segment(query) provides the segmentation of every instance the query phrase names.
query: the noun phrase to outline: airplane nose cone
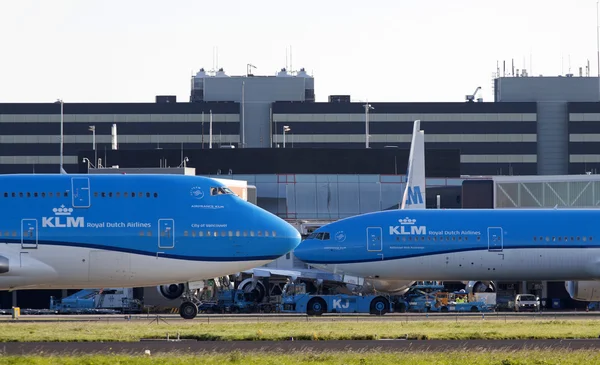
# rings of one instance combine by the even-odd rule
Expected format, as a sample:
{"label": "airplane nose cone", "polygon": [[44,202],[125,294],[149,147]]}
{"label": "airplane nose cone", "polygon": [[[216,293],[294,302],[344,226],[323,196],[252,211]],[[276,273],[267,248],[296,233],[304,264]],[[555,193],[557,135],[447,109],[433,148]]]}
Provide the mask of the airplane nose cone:
{"label": "airplane nose cone", "polygon": [[270,237],[269,242],[264,248],[266,255],[274,257],[280,257],[293,250],[300,244],[301,240],[300,232],[293,226],[279,217],[265,210],[256,210],[256,226],[262,226],[268,229]]}
{"label": "airplane nose cone", "polygon": [[315,259],[317,247],[313,239],[305,239],[295,248],[294,252],[294,256],[304,262],[309,264],[315,262]]}
{"label": "airplane nose cone", "polygon": [[279,221],[277,224],[276,231],[281,232],[281,236],[279,238],[282,249],[285,250],[282,255],[287,253],[297,248],[301,241],[301,236],[299,231],[293,226],[281,218],[277,217]]}

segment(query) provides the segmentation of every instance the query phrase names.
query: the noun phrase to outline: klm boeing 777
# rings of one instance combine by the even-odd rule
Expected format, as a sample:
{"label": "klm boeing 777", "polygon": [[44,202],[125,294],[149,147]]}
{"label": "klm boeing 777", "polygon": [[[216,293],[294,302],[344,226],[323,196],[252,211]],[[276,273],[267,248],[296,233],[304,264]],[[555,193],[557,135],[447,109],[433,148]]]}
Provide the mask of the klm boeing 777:
{"label": "klm boeing 777", "polygon": [[[300,242],[300,234],[293,226],[272,214],[238,197],[221,183],[213,179],[195,176],[157,175],[58,175],[0,175],[0,201],[3,207],[0,222],[0,290],[89,288],[100,287],[135,287],[165,285],[165,291],[183,289],[185,284],[235,273],[263,265],[293,250]],[[197,303],[185,296],[181,311],[183,318],[194,318],[197,313]]]}
{"label": "klm boeing 777", "polygon": [[296,248],[295,254],[300,260],[325,270],[384,280],[426,280],[467,281],[475,277],[484,280],[530,280],[567,281],[567,288],[572,298],[580,300],[600,300],[600,281],[592,281],[600,278],[600,238],[598,234],[599,210],[537,210],[515,209],[508,210],[480,209],[454,210],[399,210],[371,213],[344,219],[320,227]]}

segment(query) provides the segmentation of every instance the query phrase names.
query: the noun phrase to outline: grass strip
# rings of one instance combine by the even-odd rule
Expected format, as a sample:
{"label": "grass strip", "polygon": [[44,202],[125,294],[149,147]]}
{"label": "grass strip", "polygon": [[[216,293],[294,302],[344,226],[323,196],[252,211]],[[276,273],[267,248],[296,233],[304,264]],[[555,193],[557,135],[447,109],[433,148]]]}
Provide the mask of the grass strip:
{"label": "grass strip", "polygon": [[494,351],[482,353],[469,352],[465,353],[458,352],[436,353],[421,352],[389,353],[366,352],[362,353],[344,353],[340,352],[322,353],[269,354],[233,352],[228,354],[203,353],[195,355],[178,355],[174,354],[156,355],[102,355],[80,356],[0,356],[0,365],[30,364],[35,365],[85,365],[92,364],[96,365],[145,364],[168,365],[200,364],[213,365],[233,364],[258,365],[319,364],[330,365],[354,364],[365,365],[373,364],[382,365],[391,364],[432,365],[453,364],[470,365],[474,364],[483,365],[515,365],[528,364],[549,365],[554,364],[567,365],[596,364],[600,363],[600,353],[586,350],[576,351],[569,351],[534,350],[530,351]]}
{"label": "grass strip", "polygon": [[463,320],[457,322],[449,321],[417,321],[413,322],[381,321],[357,322],[353,321],[319,322],[258,322],[210,323],[195,321],[175,321],[170,324],[161,323],[133,322],[101,323],[103,322],[7,323],[0,324],[0,342],[69,342],[112,341],[129,342],[144,339],[165,339],[168,333],[171,338],[175,338],[178,332],[181,339],[191,339],[211,341],[263,340],[350,340],[402,339],[419,340],[433,339],[450,340],[487,339],[583,339],[598,338],[600,334],[600,320],[530,320],[507,321]]}

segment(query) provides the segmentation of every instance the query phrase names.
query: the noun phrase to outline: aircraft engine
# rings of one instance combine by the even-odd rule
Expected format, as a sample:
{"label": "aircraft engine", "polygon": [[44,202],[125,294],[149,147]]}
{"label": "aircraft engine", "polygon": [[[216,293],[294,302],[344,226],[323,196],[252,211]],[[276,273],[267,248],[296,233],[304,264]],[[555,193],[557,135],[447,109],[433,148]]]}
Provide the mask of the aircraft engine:
{"label": "aircraft engine", "polygon": [[238,285],[237,289],[242,290],[247,293],[254,293],[257,302],[262,302],[266,295],[267,291],[264,285],[261,281],[256,281],[256,284],[253,289],[253,278],[249,278],[244,280]]}
{"label": "aircraft engine", "polygon": [[178,298],[184,293],[185,289],[185,285],[182,283],[178,284],[172,284],[157,286],[157,289],[160,295],[167,299],[172,300],[174,300]]}
{"label": "aircraft engine", "polygon": [[496,286],[494,282],[492,281],[469,281],[467,282],[463,282],[466,286],[465,290],[469,293],[477,293],[492,292],[496,292]]}
{"label": "aircraft engine", "polygon": [[415,281],[390,280],[370,279],[365,279],[366,288],[371,287],[379,292],[388,293],[392,293],[398,295],[404,294],[410,287]]}
{"label": "aircraft engine", "polygon": [[0,274],[3,274],[9,272],[9,260],[7,257],[1,256],[0,257]]}
{"label": "aircraft engine", "polygon": [[565,288],[568,293],[572,299],[580,301],[600,301],[600,281],[565,281]]}

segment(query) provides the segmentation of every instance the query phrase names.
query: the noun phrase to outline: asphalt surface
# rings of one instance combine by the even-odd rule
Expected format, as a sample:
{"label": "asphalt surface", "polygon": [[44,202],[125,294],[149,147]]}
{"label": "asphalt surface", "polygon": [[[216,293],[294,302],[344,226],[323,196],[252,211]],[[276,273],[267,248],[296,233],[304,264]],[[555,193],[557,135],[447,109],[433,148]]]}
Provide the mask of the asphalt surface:
{"label": "asphalt surface", "polygon": [[355,352],[375,351],[380,352],[425,351],[430,352],[455,351],[481,351],[500,350],[513,351],[539,349],[570,350],[600,350],[600,340],[470,340],[466,341],[456,340],[428,340],[418,341],[396,340],[358,341],[182,341],[165,341],[155,340],[129,343],[117,342],[89,342],[71,343],[47,342],[25,343],[21,342],[7,343],[0,343],[0,355],[32,355],[36,354],[53,355],[125,354],[134,355],[142,355],[148,350],[150,354],[167,353],[173,353],[190,354],[208,352],[225,353],[237,350],[244,353],[253,352],[277,352],[281,353],[300,352],[317,352],[332,351]]}

